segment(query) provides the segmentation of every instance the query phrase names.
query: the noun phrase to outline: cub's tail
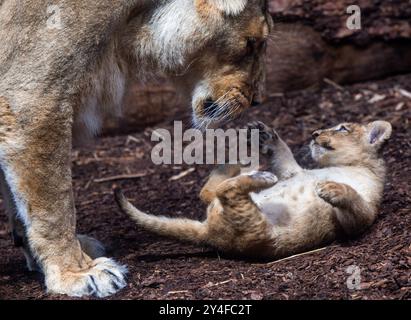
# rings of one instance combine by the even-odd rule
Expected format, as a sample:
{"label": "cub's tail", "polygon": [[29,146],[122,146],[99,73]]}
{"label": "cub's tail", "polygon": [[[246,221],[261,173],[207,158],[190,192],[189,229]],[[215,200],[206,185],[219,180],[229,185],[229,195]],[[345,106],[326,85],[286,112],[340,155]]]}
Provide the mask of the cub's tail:
{"label": "cub's tail", "polygon": [[205,223],[189,219],[177,218],[170,218],[162,216],[156,216],[145,213],[139,210],[128,201],[120,189],[115,189],[114,193],[116,201],[121,210],[130,216],[138,225],[147,230],[163,236],[172,237],[181,240],[200,244],[201,243],[206,243],[207,237],[207,228]]}

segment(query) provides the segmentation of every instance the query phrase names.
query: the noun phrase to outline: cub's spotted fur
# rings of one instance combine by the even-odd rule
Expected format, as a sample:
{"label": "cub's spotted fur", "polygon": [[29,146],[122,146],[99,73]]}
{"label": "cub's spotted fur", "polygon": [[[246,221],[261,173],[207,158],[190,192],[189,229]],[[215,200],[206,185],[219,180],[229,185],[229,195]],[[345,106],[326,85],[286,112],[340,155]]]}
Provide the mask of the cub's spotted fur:
{"label": "cub's spotted fur", "polygon": [[349,123],[344,123],[329,129],[315,131],[310,145],[312,157],[322,168],[311,170],[303,169],[298,165],[289,148],[276,132],[261,123],[252,124],[249,128],[258,128],[260,132],[260,152],[273,158],[271,172],[256,172],[241,174],[238,166],[222,166],[215,169],[201,192],[200,197],[208,204],[207,219],[203,222],[186,219],[179,219],[149,215],[133,207],[118,190],[115,196],[121,209],[142,227],[158,234],[201,244],[207,244],[226,252],[265,258],[276,258],[293,254],[314,248],[339,238],[355,236],[371,225],[376,218],[378,205],[382,196],[385,174],[384,162],[379,156],[378,151],[384,141],[390,137],[392,129],[389,123],[382,121],[377,121],[364,125]]}

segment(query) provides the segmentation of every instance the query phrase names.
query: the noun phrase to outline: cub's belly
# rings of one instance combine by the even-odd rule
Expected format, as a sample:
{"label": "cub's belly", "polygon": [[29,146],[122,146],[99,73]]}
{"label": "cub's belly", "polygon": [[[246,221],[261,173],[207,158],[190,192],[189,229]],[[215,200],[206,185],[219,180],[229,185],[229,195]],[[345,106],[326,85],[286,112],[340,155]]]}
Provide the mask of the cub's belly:
{"label": "cub's belly", "polygon": [[294,183],[292,181],[280,182],[274,186],[259,193],[251,193],[251,198],[271,223],[277,225],[286,225],[290,223],[295,216],[303,214],[311,209],[316,207],[323,201],[316,195],[315,191],[316,179],[306,179],[305,181]]}

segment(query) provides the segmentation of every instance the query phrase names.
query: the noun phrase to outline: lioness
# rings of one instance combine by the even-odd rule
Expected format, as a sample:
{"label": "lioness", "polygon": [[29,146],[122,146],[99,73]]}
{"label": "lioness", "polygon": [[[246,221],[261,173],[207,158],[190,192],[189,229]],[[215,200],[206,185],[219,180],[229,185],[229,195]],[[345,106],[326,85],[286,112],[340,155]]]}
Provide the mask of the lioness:
{"label": "lioness", "polygon": [[101,256],[103,247],[95,240],[85,236],[77,236],[75,230],[75,208],[73,198],[70,161],[73,134],[77,139],[98,132],[103,114],[107,112],[116,113],[119,109],[128,79],[132,77],[142,78],[148,73],[168,76],[191,97],[194,125],[201,126],[236,115],[258,100],[263,73],[262,60],[266,42],[272,23],[265,0],[63,0],[53,3],[47,0],[30,0],[24,1],[0,0],[0,161],[3,180],[3,193],[12,225],[16,244],[23,246],[29,269],[38,267],[44,273],[47,291],[75,296],[94,295],[102,297],[112,294],[126,285],[125,278],[126,268],[107,258]]}
{"label": "lioness", "polygon": [[315,131],[310,145],[312,157],[322,168],[307,171],[298,165],[286,143],[272,130],[261,123],[252,124],[251,128],[260,129],[260,152],[271,155],[272,167],[271,172],[262,171],[240,174],[240,166],[221,166],[214,171],[199,196],[208,204],[207,219],[203,222],[188,219],[161,217],[147,214],[133,207],[118,189],[116,193],[116,199],[121,209],[142,227],[158,234],[201,244],[208,244],[226,252],[261,258],[276,258],[290,255],[314,248],[339,238],[357,235],[371,225],[376,218],[378,206],[381,200],[385,177],[385,165],[378,153],[381,146],[390,136],[392,129],[390,123],[383,121],[377,121],[364,125],[353,123],[344,123],[328,129]]}

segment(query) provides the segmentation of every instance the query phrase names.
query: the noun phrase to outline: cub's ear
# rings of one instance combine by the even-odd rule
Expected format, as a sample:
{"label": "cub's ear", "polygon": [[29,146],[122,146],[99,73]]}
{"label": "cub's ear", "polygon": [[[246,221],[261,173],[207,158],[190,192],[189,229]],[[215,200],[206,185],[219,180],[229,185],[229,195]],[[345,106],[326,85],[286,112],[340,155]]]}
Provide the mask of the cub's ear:
{"label": "cub's ear", "polygon": [[248,0],[206,0],[204,1],[209,3],[208,4],[213,6],[219,10],[227,15],[231,15],[234,16],[240,14],[245,8],[247,4]]}
{"label": "cub's ear", "polygon": [[377,148],[379,148],[383,143],[384,142],[390,138],[392,131],[392,127],[390,123],[385,121],[376,121],[369,123],[367,126],[367,139],[368,143]]}

